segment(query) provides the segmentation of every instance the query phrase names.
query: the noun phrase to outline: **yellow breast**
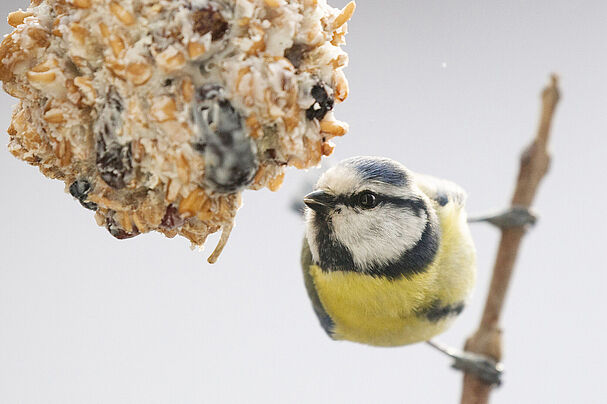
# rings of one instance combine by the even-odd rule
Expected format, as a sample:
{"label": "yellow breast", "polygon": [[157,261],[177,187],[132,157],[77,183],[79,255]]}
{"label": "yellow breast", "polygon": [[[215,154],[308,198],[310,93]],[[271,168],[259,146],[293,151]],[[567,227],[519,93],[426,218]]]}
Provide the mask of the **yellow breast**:
{"label": "yellow breast", "polygon": [[439,213],[442,234],[440,247],[434,261],[425,272],[394,280],[351,272],[338,271],[324,272],[317,266],[312,266],[310,270],[317,293],[324,308],[335,324],[333,332],[334,338],[381,346],[397,346],[427,340],[446,329],[454,318],[448,317],[435,322],[430,320],[422,313],[436,301],[446,305],[464,303],[473,288],[475,277],[475,252],[466,221],[465,213],[460,209],[448,206]]}

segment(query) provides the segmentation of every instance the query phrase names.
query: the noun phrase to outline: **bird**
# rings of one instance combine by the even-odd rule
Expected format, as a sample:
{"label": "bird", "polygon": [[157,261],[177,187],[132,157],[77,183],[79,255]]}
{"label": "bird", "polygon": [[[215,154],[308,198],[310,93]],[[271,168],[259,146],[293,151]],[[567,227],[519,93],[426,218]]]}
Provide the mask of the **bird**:
{"label": "bird", "polygon": [[383,347],[401,346],[425,341],[459,361],[461,368],[488,374],[490,380],[495,381],[499,368],[486,358],[468,357],[431,342],[432,338],[448,329],[467,304],[474,288],[476,277],[476,251],[467,221],[465,191],[453,182],[413,172],[397,161],[385,157],[359,156],[346,159],[324,172],[320,177],[313,191],[304,197],[305,233],[301,254],[301,262],[306,290],[320,324],[330,338]]}

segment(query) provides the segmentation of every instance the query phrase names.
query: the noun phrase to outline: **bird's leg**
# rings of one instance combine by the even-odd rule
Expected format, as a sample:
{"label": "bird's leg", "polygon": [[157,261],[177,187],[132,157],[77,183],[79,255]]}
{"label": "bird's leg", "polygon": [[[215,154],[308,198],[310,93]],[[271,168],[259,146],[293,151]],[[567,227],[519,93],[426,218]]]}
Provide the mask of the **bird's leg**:
{"label": "bird's leg", "polygon": [[503,366],[501,362],[497,362],[486,356],[470,352],[463,351],[449,347],[434,341],[426,341],[429,345],[450,357],[454,359],[455,361],[452,367],[467,373],[474,374],[486,383],[498,386],[501,384],[501,378],[503,371]]}
{"label": "bird's leg", "polygon": [[537,222],[538,218],[537,215],[528,208],[523,206],[513,206],[505,210],[492,214],[476,217],[469,218],[468,223],[487,222],[501,229],[517,227],[533,226]]}

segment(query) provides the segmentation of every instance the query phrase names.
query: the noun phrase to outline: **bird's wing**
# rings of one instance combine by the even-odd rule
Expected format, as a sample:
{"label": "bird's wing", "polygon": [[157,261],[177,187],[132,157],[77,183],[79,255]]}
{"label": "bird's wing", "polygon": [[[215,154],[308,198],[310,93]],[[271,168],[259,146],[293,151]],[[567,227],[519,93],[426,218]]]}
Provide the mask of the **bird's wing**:
{"label": "bird's wing", "polygon": [[449,203],[453,203],[460,208],[464,206],[467,195],[465,191],[458,185],[450,181],[427,175],[414,173],[414,175],[416,184],[424,194],[437,203],[442,207]]}
{"label": "bird's wing", "polygon": [[301,256],[301,262],[306,289],[314,310],[322,327],[329,336],[333,337],[332,333],[334,326],[334,322],[325,310],[319,297],[312,276],[309,269],[314,265],[311,252],[306,238],[304,237]]}

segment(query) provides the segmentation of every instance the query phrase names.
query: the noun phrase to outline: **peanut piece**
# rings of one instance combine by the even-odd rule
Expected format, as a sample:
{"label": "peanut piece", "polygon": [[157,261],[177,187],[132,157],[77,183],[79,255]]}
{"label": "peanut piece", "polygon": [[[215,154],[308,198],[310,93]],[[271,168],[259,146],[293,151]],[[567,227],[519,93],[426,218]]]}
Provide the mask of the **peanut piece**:
{"label": "peanut piece", "polygon": [[197,42],[190,42],[188,45],[188,52],[190,59],[195,59],[199,57],[204,54],[206,50],[204,45]]}
{"label": "peanut piece", "polygon": [[183,154],[182,153],[177,161],[177,170],[180,181],[185,184],[189,183],[190,179],[190,167],[187,161],[187,160]]}
{"label": "peanut piece", "polygon": [[192,101],[193,99],[194,91],[194,87],[190,77],[185,77],[182,83],[182,94],[184,101],[188,103]]}
{"label": "peanut piece", "polygon": [[283,172],[282,172],[271,180],[270,181],[267,187],[271,190],[269,191],[275,192],[279,190],[283,183],[285,177],[285,173]]}
{"label": "peanut piece", "polygon": [[347,80],[343,71],[339,70],[339,71],[335,72],[333,80],[335,89],[335,99],[339,102],[345,101],[348,96],[349,87]]}
{"label": "peanut piece", "polygon": [[128,26],[134,24],[136,20],[134,16],[127,10],[119,4],[113,1],[110,5],[110,10],[113,15],[120,21],[124,24]]}
{"label": "peanut piece", "polygon": [[72,0],[72,4],[77,8],[90,8],[91,6],[91,0]]}
{"label": "peanut piece", "polygon": [[198,188],[193,191],[185,198],[181,200],[178,210],[179,214],[185,217],[190,217],[196,215],[197,212],[201,210],[206,201],[208,203],[208,198],[206,194],[202,188]]}
{"label": "peanut piece", "polygon": [[347,132],[348,128],[347,124],[339,121],[334,121],[336,120],[330,121],[326,119],[320,122],[320,127],[321,133],[331,135],[332,137],[339,136],[343,136]]}
{"label": "peanut piece", "polygon": [[48,72],[50,69],[58,67],[58,61],[55,59],[47,59],[46,61],[32,68],[31,71],[37,73]]}
{"label": "peanut piece", "polygon": [[85,98],[87,105],[92,105],[95,101],[97,96],[95,88],[93,86],[91,79],[83,76],[74,78],[74,84],[80,91]]}
{"label": "peanut piece", "polygon": [[112,36],[109,42],[111,48],[115,57],[118,58],[125,49],[126,49],[124,41],[121,37],[115,35],[113,36]]}
{"label": "peanut piece", "polygon": [[151,78],[152,74],[152,70],[148,64],[140,62],[132,63],[127,67],[127,77],[133,84],[137,86],[145,84]]}
{"label": "peanut piece", "polygon": [[66,122],[63,114],[62,111],[58,108],[53,108],[49,110],[44,114],[44,118],[48,123],[58,124]]}
{"label": "peanut piece", "polygon": [[173,47],[170,47],[165,50],[156,56],[156,60],[159,65],[167,72],[171,72],[177,70],[181,68],[185,65],[186,61],[185,56],[179,51]]}
{"label": "peanut piece", "polygon": [[28,80],[32,83],[43,84],[48,84],[52,83],[56,79],[56,75],[55,72],[50,71],[42,72],[28,71],[27,76]]}
{"label": "peanut piece", "polygon": [[274,8],[276,8],[280,6],[280,0],[264,0],[265,4],[269,7]]}
{"label": "peanut piece", "polygon": [[63,36],[62,32],[60,31],[59,26],[61,24],[61,20],[60,18],[56,18],[53,23],[53,28],[51,32],[54,36],[62,38]]}
{"label": "peanut piece", "polygon": [[351,0],[351,2],[347,4],[341,12],[336,18],[333,23],[333,29],[335,30],[339,28],[345,24],[348,20],[350,20],[355,10],[356,6],[355,2]]}
{"label": "peanut piece", "polygon": [[163,96],[155,99],[152,105],[150,112],[153,119],[160,123],[176,119],[176,104],[173,98],[167,96]]}
{"label": "peanut piece", "polygon": [[23,10],[19,10],[14,12],[13,12],[8,15],[8,22],[12,27],[16,27],[24,23],[24,19],[28,17],[33,15],[33,13],[24,11]]}
{"label": "peanut piece", "polygon": [[333,152],[335,148],[335,145],[330,142],[323,142],[322,147],[322,154],[325,156],[330,156]]}
{"label": "peanut piece", "polygon": [[72,0],[72,4],[77,8],[83,9],[87,9],[91,7],[92,3],[92,1],[90,0]]}
{"label": "peanut piece", "polygon": [[81,25],[77,23],[72,23],[70,26],[70,30],[73,36],[80,44],[84,44],[87,36],[88,36],[88,32],[86,28],[85,28]]}
{"label": "peanut piece", "polygon": [[100,23],[99,25],[99,29],[101,34],[104,38],[108,38],[110,36],[110,32],[109,29],[105,23]]}

